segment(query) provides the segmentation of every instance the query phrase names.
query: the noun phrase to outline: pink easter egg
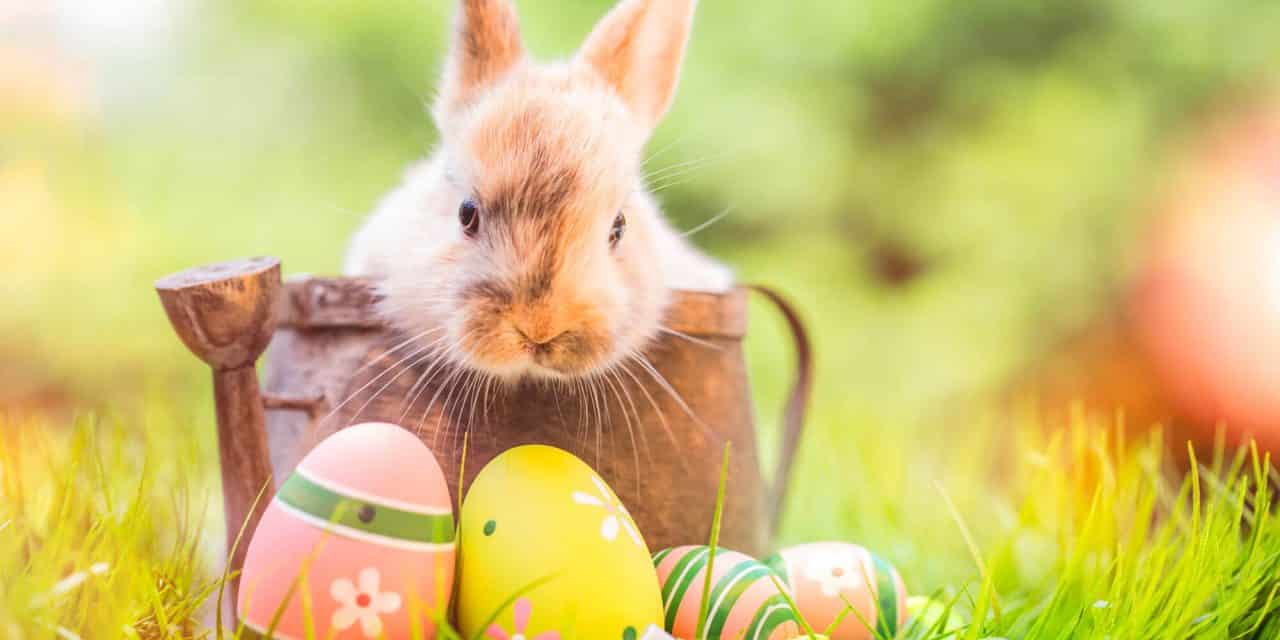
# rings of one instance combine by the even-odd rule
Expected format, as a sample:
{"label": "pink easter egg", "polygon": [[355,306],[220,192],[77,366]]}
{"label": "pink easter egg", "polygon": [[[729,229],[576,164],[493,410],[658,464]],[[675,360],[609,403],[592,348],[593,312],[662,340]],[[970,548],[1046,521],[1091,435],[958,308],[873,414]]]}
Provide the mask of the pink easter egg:
{"label": "pink easter egg", "polygon": [[906,590],[898,571],[883,558],[855,544],[830,542],[790,546],[764,562],[782,577],[793,595],[800,613],[813,629],[825,630],[843,616],[840,623],[828,633],[831,640],[869,640],[879,637],[893,637],[907,619]]}
{"label": "pink easter egg", "polygon": [[431,451],[408,431],[388,423],[366,423],[345,428],[321,442],[302,460],[268,506],[250,542],[239,586],[238,614],[250,636],[286,639],[316,638],[357,639],[415,637],[411,629],[417,627],[428,640],[436,636],[432,620],[438,611],[448,611],[455,565],[456,532],[450,498],[443,474]]}
{"label": "pink easter egg", "polygon": [[708,546],[682,546],[658,552],[653,556],[662,590],[665,629],[678,638],[704,638],[708,640],[782,640],[799,636],[800,629],[791,608],[773,580],[771,570],[759,562],[741,553],[718,548],[714,559],[708,611],[702,630],[697,625],[710,555]]}

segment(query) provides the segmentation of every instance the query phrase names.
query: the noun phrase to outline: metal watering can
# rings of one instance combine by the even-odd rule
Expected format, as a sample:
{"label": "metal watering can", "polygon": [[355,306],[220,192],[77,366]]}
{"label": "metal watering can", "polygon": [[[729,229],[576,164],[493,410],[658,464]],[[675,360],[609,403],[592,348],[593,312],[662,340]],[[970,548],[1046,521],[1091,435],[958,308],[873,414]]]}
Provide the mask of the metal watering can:
{"label": "metal watering can", "polygon": [[[354,278],[301,278],[282,282],[277,258],[255,258],[194,268],[157,280],[156,288],[172,326],[190,350],[212,367],[229,550],[242,525],[251,533],[271,495],[313,445],[334,431],[359,422],[387,421],[415,430],[436,456],[456,497],[460,477],[466,486],[496,454],[522,444],[549,444],[573,453],[594,467],[627,505],[651,549],[706,542],[714,513],[723,447],[732,443],[720,539],[723,546],[757,556],[766,550],[777,523],[804,420],[811,381],[811,350],[801,319],[777,293],[762,287],[740,288],[721,294],[677,290],[663,323],[670,329],[645,351],[654,371],[638,370],[597,381],[595,392],[532,383],[463,397],[439,387],[450,375],[430,375],[426,385],[417,385],[423,372],[404,363],[403,337],[380,320],[374,283]],[[748,291],[760,293],[785,315],[794,342],[798,364],[782,422],[780,454],[771,484],[766,484],[760,466],[744,350]],[[262,389],[254,366],[265,349],[268,357]],[[230,561],[232,569],[240,568],[246,544],[240,544]],[[465,470],[460,468],[464,440],[467,446]]]}

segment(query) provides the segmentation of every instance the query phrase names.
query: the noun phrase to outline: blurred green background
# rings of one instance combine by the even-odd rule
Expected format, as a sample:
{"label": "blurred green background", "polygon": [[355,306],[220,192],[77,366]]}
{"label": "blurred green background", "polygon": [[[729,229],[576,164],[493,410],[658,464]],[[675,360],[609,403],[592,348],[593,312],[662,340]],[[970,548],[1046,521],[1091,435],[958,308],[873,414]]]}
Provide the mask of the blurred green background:
{"label": "blurred green background", "polygon": [[[818,380],[811,434],[804,447],[788,538],[848,537],[876,541],[926,585],[960,577],[964,550],[954,536],[926,542],[888,539],[906,523],[939,520],[933,483],[957,464],[998,476],[990,447],[965,458],[979,416],[1063,343],[1112,311],[1125,292],[1141,236],[1175,153],[1213,113],[1272,91],[1280,79],[1280,3],[1263,0],[904,0],[732,2],[702,1],[677,103],[651,143],[654,170],[688,163],[688,170],[660,195],[679,228],[691,228],[727,209],[730,213],[694,238],[748,280],[778,285],[804,310],[818,348]],[[445,48],[451,5],[443,0],[132,0],[17,3],[0,6],[0,412],[125,410],[161,393],[190,404],[189,432],[211,438],[207,373],[173,337],[150,287],[155,277],[200,263],[258,254],[280,256],[288,273],[335,273],[352,231],[408,163],[428,153],[437,135],[425,112]],[[542,59],[568,56],[612,3],[608,0],[519,2],[529,48]],[[748,350],[766,428],[779,408],[791,355],[777,319],[758,307]],[[857,497],[883,495],[825,510],[833,478]],[[973,487],[956,501],[979,512],[986,489]],[[930,546],[953,552],[951,564],[927,562]],[[873,450],[880,467],[857,467]]]}
{"label": "blurred green background", "polygon": [[[1123,282],[1134,237],[1171,142],[1215,106],[1275,81],[1280,5],[1266,1],[900,1],[737,3],[709,0],[701,4],[681,93],[652,144],[654,169],[690,162],[690,171],[661,194],[679,227],[691,228],[728,207],[731,213],[695,238],[748,280],[778,284],[810,312],[822,354],[824,400],[876,415],[916,415],[997,386],[1053,340],[1080,328]],[[378,196],[396,184],[402,169],[433,146],[435,131],[426,113],[453,6],[445,0],[199,1],[118,0],[111,3],[19,3],[5,10],[0,141],[0,257],[6,305],[0,306],[0,403],[99,394],[152,376],[168,379],[195,371],[171,338],[148,286],[156,276],[203,262],[259,253],[280,256],[291,273],[337,272],[346,241]],[[569,55],[611,3],[607,0],[562,0],[520,6],[529,47],[543,59]],[[787,356],[755,340],[758,359]]]}

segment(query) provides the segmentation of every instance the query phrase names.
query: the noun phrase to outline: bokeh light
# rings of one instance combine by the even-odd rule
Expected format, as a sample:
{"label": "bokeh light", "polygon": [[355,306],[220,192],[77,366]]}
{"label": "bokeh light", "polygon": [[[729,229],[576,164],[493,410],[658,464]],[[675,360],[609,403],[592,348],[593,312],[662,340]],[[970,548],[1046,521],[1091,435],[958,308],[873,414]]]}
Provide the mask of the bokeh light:
{"label": "bokeh light", "polygon": [[1280,306],[1275,292],[1280,291],[1280,142],[1280,109],[1272,102],[1228,115],[1190,151],[1154,225],[1148,258],[1134,300],[1139,331],[1157,364],[1160,376],[1181,408],[1201,424],[1224,425],[1236,434],[1255,433],[1269,446],[1280,446]]}

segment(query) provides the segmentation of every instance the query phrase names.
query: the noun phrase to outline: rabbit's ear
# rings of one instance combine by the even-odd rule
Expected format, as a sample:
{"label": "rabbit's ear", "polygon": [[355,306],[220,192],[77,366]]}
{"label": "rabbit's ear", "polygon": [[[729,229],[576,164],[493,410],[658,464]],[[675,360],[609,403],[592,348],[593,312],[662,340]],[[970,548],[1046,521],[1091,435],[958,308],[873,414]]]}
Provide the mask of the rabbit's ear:
{"label": "rabbit's ear", "polygon": [[594,68],[622,98],[637,119],[651,130],[667,111],[674,95],[696,4],[696,0],[624,0],[597,25],[579,53],[579,59]]}
{"label": "rabbit's ear", "polygon": [[473,102],[479,92],[517,64],[524,56],[517,14],[511,0],[461,0],[456,20],[456,27],[435,107],[435,118],[443,125],[457,112]]}

